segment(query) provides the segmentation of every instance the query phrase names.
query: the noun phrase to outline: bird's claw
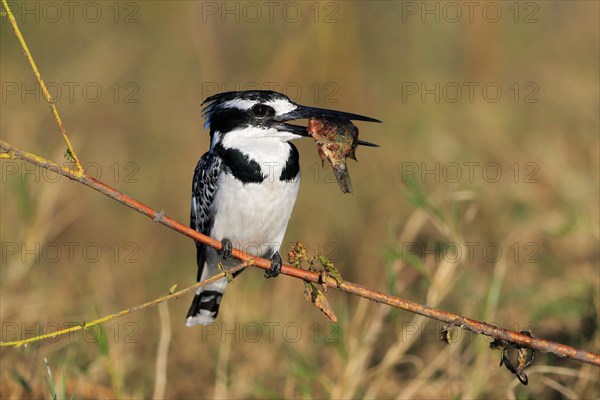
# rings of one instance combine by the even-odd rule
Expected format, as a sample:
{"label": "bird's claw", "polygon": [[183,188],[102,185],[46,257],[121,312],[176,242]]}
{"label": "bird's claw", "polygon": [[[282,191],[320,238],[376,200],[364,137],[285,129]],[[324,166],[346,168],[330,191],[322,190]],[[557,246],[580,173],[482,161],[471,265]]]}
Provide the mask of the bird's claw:
{"label": "bird's claw", "polygon": [[269,269],[265,271],[265,278],[273,278],[277,277],[280,273],[282,268],[282,260],[280,255],[279,252],[275,252],[271,258],[271,265]]}
{"label": "bird's claw", "polygon": [[222,255],[222,259],[225,261],[226,260],[231,256],[233,247],[232,242],[228,239],[224,238],[221,242],[222,246],[221,249],[216,252],[220,255]]}

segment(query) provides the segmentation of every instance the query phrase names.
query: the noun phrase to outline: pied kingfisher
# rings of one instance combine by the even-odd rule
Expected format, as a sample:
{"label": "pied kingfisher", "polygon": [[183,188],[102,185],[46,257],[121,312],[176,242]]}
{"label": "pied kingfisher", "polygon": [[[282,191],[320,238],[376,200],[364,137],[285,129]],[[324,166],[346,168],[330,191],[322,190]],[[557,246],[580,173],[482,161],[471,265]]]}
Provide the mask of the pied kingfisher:
{"label": "pied kingfisher", "polygon": [[[221,241],[223,245],[221,252],[197,242],[198,281],[206,279],[218,273],[218,264],[221,260],[224,268],[236,265],[240,261],[228,259],[233,246],[256,256],[271,259],[271,267],[265,273],[266,278],[275,277],[280,273],[282,262],[279,250],[298,192],[300,180],[299,153],[290,140],[309,136],[305,127],[286,123],[286,121],[316,117],[380,122],[371,118],[353,114],[298,105],[282,94],[272,91],[250,91],[227,92],[208,97],[204,102],[205,129],[210,129],[210,150],[199,159],[193,177],[190,228]],[[186,326],[212,323],[216,318],[228,278],[223,278],[218,281],[198,289],[186,317]]]}

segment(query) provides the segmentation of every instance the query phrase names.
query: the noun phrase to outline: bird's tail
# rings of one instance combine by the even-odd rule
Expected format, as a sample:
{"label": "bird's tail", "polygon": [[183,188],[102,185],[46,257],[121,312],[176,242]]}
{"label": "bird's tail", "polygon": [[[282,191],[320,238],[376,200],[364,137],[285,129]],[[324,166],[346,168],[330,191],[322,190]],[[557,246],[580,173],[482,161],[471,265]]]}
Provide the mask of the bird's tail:
{"label": "bird's tail", "polygon": [[190,327],[198,324],[205,325],[212,323],[216,318],[218,314],[225,287],[220,288],[199,288],[193,300],[186,317],[186,326]]}
{"label": "bird's tail", "polygon": [[[186,317],[186,326],[190,327],[198,324],[207,325],[213,322],[217,316],[219,311],[219,307],[226,287],[228,282],[228,278],[224,277],[216,281],[205,286],[198,288],[195,295]],[[203,281],[220,272],[217,266],[210,262],[206,262],[203,253],[199,252],[199,265],[204,266],[200,270],[197,279],[199,281]]]}

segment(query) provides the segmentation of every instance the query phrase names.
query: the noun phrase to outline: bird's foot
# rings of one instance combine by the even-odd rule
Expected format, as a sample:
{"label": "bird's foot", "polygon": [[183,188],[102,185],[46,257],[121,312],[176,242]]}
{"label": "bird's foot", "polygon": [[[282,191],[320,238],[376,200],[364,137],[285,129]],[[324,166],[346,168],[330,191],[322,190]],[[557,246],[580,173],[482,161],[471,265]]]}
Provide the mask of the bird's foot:
{"label": "bird's foot", "polygon": [[233,247],[232,242],[228,239],[224,238],[221,242],[222,246],[221,249],[216,252],[220,255],[222,255],[222,259],[225,261],[226,260],[231,256]]}
{"label": "bird's foot", "polygon": [[272,255],[271,260],[271,265],[269,269],[265,271],[265,278],[272,278],[276,277],[280,274],[282,267],[282,260],[280,255],[279,252],[276,252]]}

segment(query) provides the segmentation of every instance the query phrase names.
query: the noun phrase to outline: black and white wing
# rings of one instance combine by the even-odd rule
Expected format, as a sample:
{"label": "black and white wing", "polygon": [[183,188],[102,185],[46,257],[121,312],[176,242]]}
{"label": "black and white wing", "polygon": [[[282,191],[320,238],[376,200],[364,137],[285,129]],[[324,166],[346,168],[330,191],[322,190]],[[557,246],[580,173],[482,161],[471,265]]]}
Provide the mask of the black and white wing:
{"label": "black and white wing", "polygon": [[[217,188],[217,184],[222,165],[220,157],[212,152],[207,152],[199,160],[194,173],[192,188],[191,215],[190,227],[195,230],[209,236],[214,222],[214,213],[213,204]],[[198,269],[197,280],[200,281],[206,258],[206,246],[200,242],[196,242],[197,252],[197,261]]]}

